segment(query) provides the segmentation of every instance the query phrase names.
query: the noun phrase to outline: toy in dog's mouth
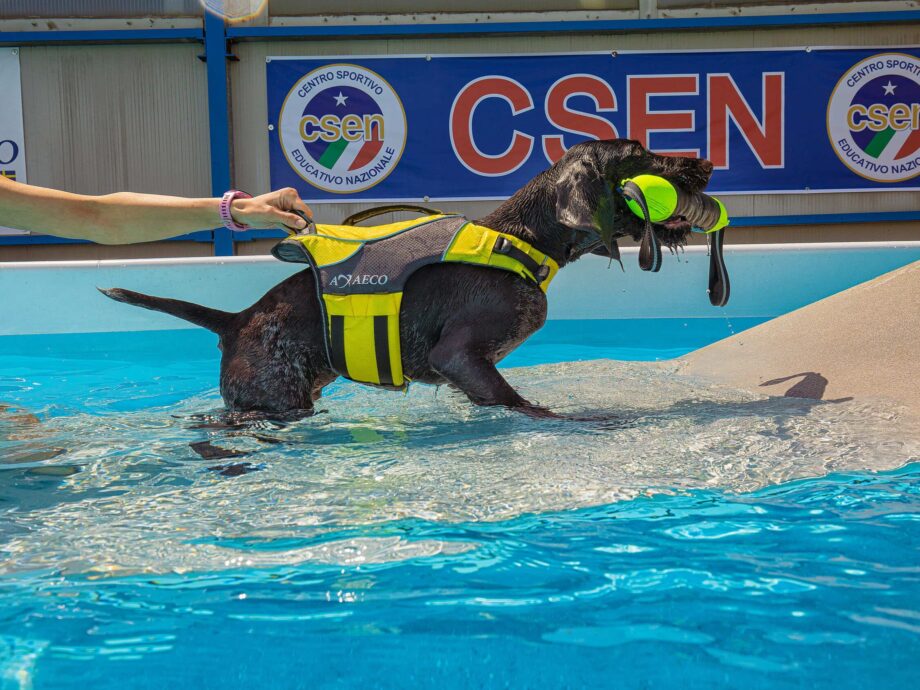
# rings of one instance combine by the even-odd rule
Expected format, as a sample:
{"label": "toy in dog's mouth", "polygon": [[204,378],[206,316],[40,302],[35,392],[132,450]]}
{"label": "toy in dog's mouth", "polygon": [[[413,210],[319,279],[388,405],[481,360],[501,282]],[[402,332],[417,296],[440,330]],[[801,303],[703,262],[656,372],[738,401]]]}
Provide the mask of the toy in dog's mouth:
{"label": "toy in dog's mouth", "polygon": [[618,190],[632,212],[644,222],[644,230],[640,241],[639,264],[643,270],[657,272],[661,266],[661,240],[672,249],[683,242],[688,233],[695,230],[710,235],[710,258],[709,295],[711,303],[715,306],[725,306],[729,296],[729,284],[727,271],[722,254],[723,231],[729,224],[727,210],[721,201],[702,192],[690,192],[682,189],[662,177],[654,175],[639,175],[633,178],[622,180]]}

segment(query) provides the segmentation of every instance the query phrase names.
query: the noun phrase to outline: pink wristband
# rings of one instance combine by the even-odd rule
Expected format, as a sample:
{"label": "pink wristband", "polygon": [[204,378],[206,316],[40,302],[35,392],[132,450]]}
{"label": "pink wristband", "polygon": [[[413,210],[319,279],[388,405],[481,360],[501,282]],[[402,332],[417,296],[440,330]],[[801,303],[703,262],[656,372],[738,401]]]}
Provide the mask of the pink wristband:
{"label": "pink wristband", "polygon": [[222,198],[219,207],[219,214],[224,227],[234,231],[241,231],[249,229],[249,225],[237,223],[233,218],[231,212],[231,205],[234,200],[238,198],[248,199],[253,197],[245,192],[234,190],[230,190],[225,193]]}

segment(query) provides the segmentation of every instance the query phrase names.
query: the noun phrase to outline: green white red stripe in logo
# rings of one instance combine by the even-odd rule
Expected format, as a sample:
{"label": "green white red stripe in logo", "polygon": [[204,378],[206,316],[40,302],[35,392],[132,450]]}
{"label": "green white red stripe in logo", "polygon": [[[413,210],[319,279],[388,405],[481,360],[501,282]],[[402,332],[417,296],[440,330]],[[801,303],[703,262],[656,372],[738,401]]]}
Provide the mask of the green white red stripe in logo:
{"label": "green white red stripe in logo", "polygon": [[875,134],[863,151],[874,158],[879,158],[888,152],[893,160],[898,160],[907,156],[920,148],[920,130],[905,130],[897,131],[890,127]]}
{"label": "green white red stripe in logo", "polygon": [[372,161],[379,153],[383,145],[383,140],[356,141],[350,142],[343,138],[330,143],[317,161],[321,165],[329,170],[340,169],[351,171],[358,170]]}

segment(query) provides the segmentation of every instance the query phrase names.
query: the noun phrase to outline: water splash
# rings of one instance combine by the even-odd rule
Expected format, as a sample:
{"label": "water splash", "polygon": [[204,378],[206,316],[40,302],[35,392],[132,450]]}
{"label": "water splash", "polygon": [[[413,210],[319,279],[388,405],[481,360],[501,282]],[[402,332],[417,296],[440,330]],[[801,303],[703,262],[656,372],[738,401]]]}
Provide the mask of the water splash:
{"label": "water splash", "polygon": [[[558,411],[610,415],[609,422],[535,421],[507,410],[475,408],[459,395],[419,386],[403,396],[342,384],[321,405],[327,412],[293,425],[254,432],[194,430],[188,418],[213,407],[213,393],[165,408],[103,416],[75,415],[22,426],[5,442],[0,491],[14,498],[18,509],[3,514],[5,556],[0,574],[51,568],[64,573],[120,574],[218,571],[246,567],[285,566],[302,562],[377,562],[463,551],[467,545],[433,539],[408,545],[401,540],[357,541],[366,526],[415,519],[444,524],[506,520],[525,514],[611,504],[657,493],[672,494],[702,489],[744,493],[800,478],[854,470],[888,470],[920,457],[920,431],[901,411],[872,403],[827,404],[812,400],[764,397],[715,387],[677,375],[667,366],[600,361],[546,365],[508,371],[510,381],[527,397]],[[231,478],[206,469],[216,463],[202,459],[188,446],[206,440],[263,469]],[[266,545],[255,559],[250,548],[254,541]]]}

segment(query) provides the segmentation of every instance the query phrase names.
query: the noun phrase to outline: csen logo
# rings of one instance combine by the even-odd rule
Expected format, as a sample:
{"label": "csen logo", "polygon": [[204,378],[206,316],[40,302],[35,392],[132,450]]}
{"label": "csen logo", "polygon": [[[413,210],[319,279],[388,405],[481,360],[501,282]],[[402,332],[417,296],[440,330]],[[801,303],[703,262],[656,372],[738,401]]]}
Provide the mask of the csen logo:
{"label": "csen logo", "polygon": [[832,92],[827,111],[827,130],[831,144],[840,160],[853,172],[867,179],[879,182],[901,182],[920,175],[920,59],[910,55],[897,53],[883,53],[865,59],[850,68],[840,79]]}
{"label": "csen logo", "polygon": [[332,64],[316,69],[300,78],[286,97],[279,116],[280,144],[289,164],[307,182],[324,191],[346,194],[365,190],[379,183],[389,175],[398,163],[405,147],[407,129],[405,113],[398,95],[380,75],[368,69],[352,64]]}

